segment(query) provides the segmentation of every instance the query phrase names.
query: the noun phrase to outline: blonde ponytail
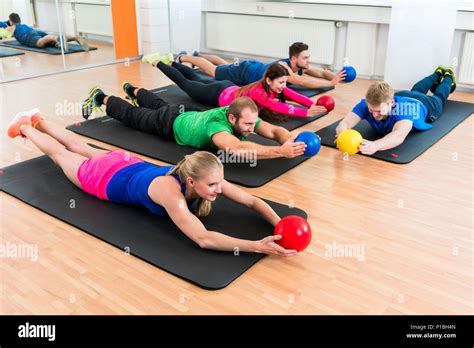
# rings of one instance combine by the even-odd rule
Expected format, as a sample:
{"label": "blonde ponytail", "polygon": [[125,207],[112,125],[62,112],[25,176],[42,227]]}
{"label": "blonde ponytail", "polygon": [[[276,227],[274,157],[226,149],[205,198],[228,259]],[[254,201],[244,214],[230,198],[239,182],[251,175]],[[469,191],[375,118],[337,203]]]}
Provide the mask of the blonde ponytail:
{"label": "blonde ponytail", "polygon": [[[200,178],[213,169],[222,168],[222,163],[216,156],[211,153],[204,151],[198,151],[190,155],[186,155],[182,160],[178,162],[176,166],[167,173],[167,175],[176,174],[182,183],[185,183],[187,178],[190,177],[195,180]],[[199,217],[204,217],[210,214],[212,207],[211,201],[205,200],[199,197],[199,204],[195,215]]]}

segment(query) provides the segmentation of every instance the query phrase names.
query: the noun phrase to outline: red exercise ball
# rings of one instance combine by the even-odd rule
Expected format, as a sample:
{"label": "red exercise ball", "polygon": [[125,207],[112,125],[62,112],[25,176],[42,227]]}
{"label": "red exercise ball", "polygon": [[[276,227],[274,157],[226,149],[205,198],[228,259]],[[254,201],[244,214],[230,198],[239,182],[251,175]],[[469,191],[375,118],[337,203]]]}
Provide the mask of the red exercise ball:
{"label": "red exercise ball", "polygon": [[280,235],[283,237],[279,240],[275,242],[286,249],[293,249],[299,252],[305,249],[309,244],[311,240],[312,236],[311,228],[307,221],[303,218],[299,216],[287,216],[283,218],[276,224],[274,232],[275,235]]}
{"label": "red exercise ball", "polygon": [[327,110],[329,112],[333,110],[335,106],[335,102],[333,98],[329,96],[322,96],[316,101],[316,105],[319,105],[325,107]]}

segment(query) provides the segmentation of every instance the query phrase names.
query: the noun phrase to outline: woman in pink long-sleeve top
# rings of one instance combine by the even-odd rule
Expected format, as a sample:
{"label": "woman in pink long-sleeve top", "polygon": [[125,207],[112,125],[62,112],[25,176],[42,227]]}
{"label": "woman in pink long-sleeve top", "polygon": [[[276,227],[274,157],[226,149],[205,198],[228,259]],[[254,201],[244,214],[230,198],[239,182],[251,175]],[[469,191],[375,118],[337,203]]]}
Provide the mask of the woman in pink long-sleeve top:
{"label": "woman in pink long-sleeve top", "polygon": [[[171,66],[160,61],[154,64],[168,77],[174,82],[192,98],[200,103],[215,106],[227,106],[236,98],[242,96],[247,96],[254,100],[260,109],[265,114],[271,113],[302,117],[311,117],[327,112],[324,107],[315,105],[314,101],[307,97],[302,95],[287,87],[286,83],[289,75],[288,71],[285,67],[278,63],[271,64],[267,69],[262,79],[246,86],[240,87],[230,81],[226,80],[219,81],[201,78],[194,70],[187,66],[176,62],[172,62]],[[295,102],[305,107],[305,108],[286,103],[287,100]]]}

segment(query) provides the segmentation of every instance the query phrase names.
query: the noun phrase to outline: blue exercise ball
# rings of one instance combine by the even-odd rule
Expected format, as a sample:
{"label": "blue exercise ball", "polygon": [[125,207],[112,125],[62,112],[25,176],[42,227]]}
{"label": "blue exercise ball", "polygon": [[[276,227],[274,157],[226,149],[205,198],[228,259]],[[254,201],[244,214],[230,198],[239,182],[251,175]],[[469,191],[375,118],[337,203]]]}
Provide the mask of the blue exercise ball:
{"label": "blue exercise ball", "polygon": [[307,146],[305,150],[304,155],[310,157],[315,155],[319,152],[321,144],[320,141],[319,137],[314,133],[309,131],[304,131],[299,134],[295,140],[295,142],[304,142]]}
{"label": "blue exercise ball", "polygon": [[345,66],[341,69],[344,70],[346,73],[346,75],[344,79],[344,82],[351,82],[356,79],[357,74],[355,68],[351,66]]}

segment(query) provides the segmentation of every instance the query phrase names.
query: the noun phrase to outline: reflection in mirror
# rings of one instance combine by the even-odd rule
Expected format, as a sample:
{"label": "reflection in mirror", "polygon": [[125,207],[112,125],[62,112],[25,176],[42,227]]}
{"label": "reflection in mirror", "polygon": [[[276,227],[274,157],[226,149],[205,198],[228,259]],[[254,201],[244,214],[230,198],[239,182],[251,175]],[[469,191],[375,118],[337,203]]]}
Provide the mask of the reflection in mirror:
{"label": "reflection in mirror", "polygon": [[114,47],[111,0],[0,0],[0,81],[7,81],[58,72],[70,69],[98,65],[116,60]]}
{"label": "reflection in mirror", "polygon": [[[69,50],[85,50],[82,52],[65,54],[65,64],[67,69],[75,68],[83,66],[90,66],[115,61],[116,57],[114,47],[111,0],[64,0],[58,2],[58,8],[62,22],[62,29],[68,38],[78,38],[80,45],[75,42],[69,45]],[[35,0],[37,3],[45,0]]]}
{"label": "reflection in mirror", "polygon": [[61,52],[61,43],[62,39],[59,34],[60,28],[55,1],[47,1],[49,15],[41,17],[36,14],[36,5],[34,1],[20,0],[0,0],[0,81],[6,81],[62,71],[64,67]]}

